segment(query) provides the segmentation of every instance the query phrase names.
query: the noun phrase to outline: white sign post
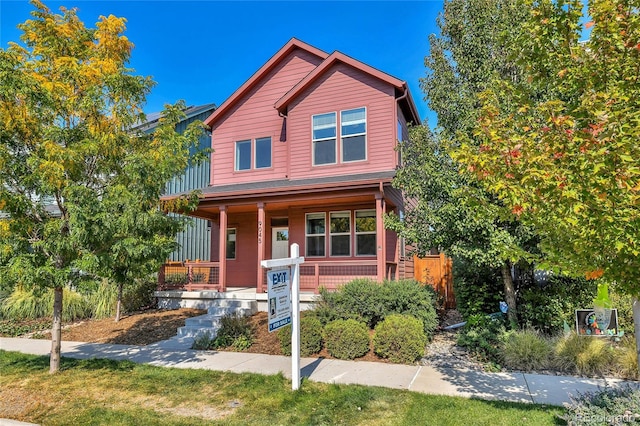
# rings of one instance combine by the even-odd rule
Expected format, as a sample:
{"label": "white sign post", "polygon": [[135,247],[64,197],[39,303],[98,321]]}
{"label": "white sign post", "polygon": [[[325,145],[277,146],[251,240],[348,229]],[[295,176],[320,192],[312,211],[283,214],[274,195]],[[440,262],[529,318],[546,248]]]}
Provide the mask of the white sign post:
{"label": "white sign post", "polygon": [[[291,257],[278,259],[264,260],[260,263],[263,268],[282,268],[278,270],[272,270],[268,275],[269,307],[269,331],[272,331],[271,314],[271,299],[275,297],[274,316],[273,327],[280,321],[285,321],[284,315],[287,313],[284,307],[278,307],[278,298],[282,296],[281,292],[285,286],[280,286],[280,280],[286,278],[286,275],[289,270],[283,268],[290,267],[290,279],[291,296],[290,321],[292,325],[292,390],[298,390],[300,385],[300,309],[299,286],[300,264],[304,262],[304,257],[299,257],[299,245],[295,243],[291,245]],[[272,287],[279,287],[277,296],[272,296],[270,291]],[[283,318],[278,319],[278,309],[282,309]],[[278,328],[287,324],[278,325],[274,330]],[[276,284],[272,283],[275,278]]]}

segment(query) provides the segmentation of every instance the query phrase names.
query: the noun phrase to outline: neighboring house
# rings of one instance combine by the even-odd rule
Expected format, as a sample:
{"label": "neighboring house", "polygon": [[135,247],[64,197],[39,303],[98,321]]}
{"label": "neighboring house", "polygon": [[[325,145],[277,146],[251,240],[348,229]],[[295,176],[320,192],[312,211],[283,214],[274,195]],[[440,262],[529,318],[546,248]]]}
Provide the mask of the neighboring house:
{"label": "neighboring house", "polygon": [[[169,260],[173,261],[200,260],[209,260],[211,255],[211,245],[210,224],[208,220],[196,218],[184,231],[178,233],[177,238],[180,248],[172,253]],[[210,162],[203,162],[202,164],[189,166],[182,175],[171,180],[167,185],[165,193],[171,195],[205,187],[209,184]],[[185,118],[176,125],[176,131],[180,133],[184,132],[189,124],[197,120],[203,121],[215,111],[215,103],[198,106],[191,106],[184,110]],[[141,125],[138,129],[148,132],[153,132],[157,126],[161,113],[147,114],[147,122]],[[210,132],[204,132],[200,139],[199,151],[210,147]]]}
{"label": "neighboring house", "polygon": [[[420,123],[420,117],[405,82],[337,51],[329,54],[293,38],[204,121],[211,129],[211,172],[208,187],[203,186],[199,207],[190,215],[211,221],[211,262],[181,266],[191,270],[189,290],[214,288],[223,292],[228,287],[250,287],[261,293],[266,290],[265,272],[260,266],[261,260],[288,256],[290,243],[298,243],[305,262],[301,267],[300,282],[302,291],[317,291],[320,286],[331,288],[357,277],[370,277],[374,279],[413,277],[412,258],[405,258],[399,237],[383,227],[383,214],[393,211],[399,213],[403,210],[403,195],[390,184],[402,159],[397,149],[398,140],[407,138],[407,123]],[[184,270],[166,268],[160,275],[161,287],[166,289],[186,286],[164,278]]]}

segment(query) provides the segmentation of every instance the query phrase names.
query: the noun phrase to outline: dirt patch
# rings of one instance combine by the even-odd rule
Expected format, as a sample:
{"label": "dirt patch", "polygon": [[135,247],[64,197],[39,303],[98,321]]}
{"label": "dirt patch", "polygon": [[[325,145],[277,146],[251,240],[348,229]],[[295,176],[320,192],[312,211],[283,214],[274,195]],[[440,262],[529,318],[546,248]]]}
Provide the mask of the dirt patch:
{"label": "dirt patch", "polygon": [[[187,318],[205,314],[207,310],[189,309],[179,309],[175,310],[151,310],[124,316],[117,324],[112,317],[99,320],[92,320],[66,325],[62,332],[62,340],[69,341],[134,345],[146,345],[171,338],[177,334],[177,328],[184,326]],[[43,338],[50,339],[50,332],[42,334]]]}

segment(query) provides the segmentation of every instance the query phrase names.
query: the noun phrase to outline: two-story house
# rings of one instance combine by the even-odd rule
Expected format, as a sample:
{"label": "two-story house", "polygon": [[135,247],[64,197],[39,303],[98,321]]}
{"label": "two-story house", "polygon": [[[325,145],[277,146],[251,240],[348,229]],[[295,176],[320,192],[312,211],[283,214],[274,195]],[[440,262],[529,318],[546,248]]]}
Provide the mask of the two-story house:
{"label": "two-story house", "polygon": [[[199,207],[191,215],[211,222],[211,261],[187,265],[191,274],[189,289],[213,289],[224,291],[230,287],[250,287],[260,293],[266,290],[265,271],[259,266],[262,260],[287,256],[290,244],[297,243],[305,259],[300,275],[301,290],[316,292],[320,286],[331,288],[357,277],[386,278],[403,278],[406,270],[412,277],[411,258],[404,259],[401,243],[395,233],[384,229],[383,216],[386,212],[403,210],[403,195],[390,184],[402,159],[396,147],[407,135],[407,123],[420,123],[420,117],[405,82],[337,51],[330,54],[293,38],[284,46],[205,120],[211,131],[211,169],[208,187],[203,188]],[[174,273],[167,267],[160,281]],[[167,280],[163,288],[172,288]]]}

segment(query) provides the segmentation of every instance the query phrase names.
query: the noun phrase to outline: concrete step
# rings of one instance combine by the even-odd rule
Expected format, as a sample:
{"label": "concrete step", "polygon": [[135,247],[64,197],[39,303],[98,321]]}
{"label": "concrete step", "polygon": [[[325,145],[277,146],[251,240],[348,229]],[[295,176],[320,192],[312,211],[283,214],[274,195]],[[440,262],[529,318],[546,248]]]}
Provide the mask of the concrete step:
{"label": "concrete step", "polygon": [[178,328],[177,337],[181,338],[186,337],[196,338],[203,334],[208,333],[211,339],[215,338],[220,327],[213,327],[191,326],[186,326]]}
{"label": "concrete step", "polygon": [[250,307],[224,307],[214,306],[216,307],[211,307],[207,309],[208,315],[224,317],[225,316],[232,315],[236,314],[242,316],[250,316],[254,314],[256,310]]}
{"label": "concrete step", "polygon": [[208,328],[219,327],[221,322],[222,315],[205,314],[200,316],[194,317],[189,318],[185,320],[185,326],[190,327],[203,327]]}
{"label": "concrete step", "polygon": [[213,306],[208,308],[208,310],[215,310],[219,308],[240,309],[249,309],[252,314],[257,312],[257,303],[255,300],[237,299],[216,299],[211,302]]}

